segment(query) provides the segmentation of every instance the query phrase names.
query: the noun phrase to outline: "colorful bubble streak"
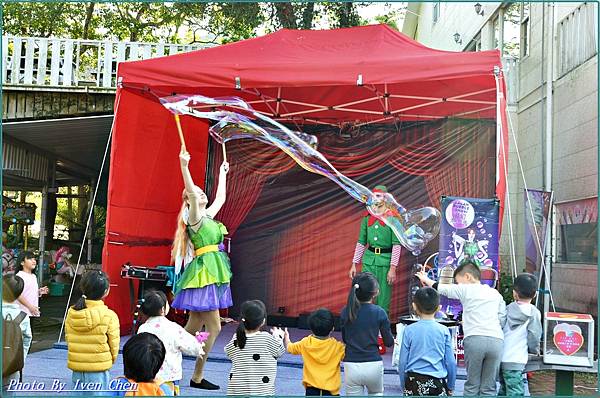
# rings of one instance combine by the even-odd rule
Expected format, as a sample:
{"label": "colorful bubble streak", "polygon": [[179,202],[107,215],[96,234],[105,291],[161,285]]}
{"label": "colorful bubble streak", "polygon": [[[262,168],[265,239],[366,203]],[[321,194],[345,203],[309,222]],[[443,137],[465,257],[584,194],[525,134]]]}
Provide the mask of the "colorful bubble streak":
{"label": "colorful bubble streak", "polygon": [[[175,115],[187,115],[217,121],[208,131],[220,144],[235,139],[251,138],[281,149],[306,171],[324,176],[337,184],[355,199],[365,204],[369,212],[384,221],[392,230],[402,245],[411,251],[414,255],[418,255],[423,249],[439,232],[441,213],[434,207],[424,207],[408,211],[403,206],[399,205],[391,194],[374,194],[370,189],[340,173],[317,149],[318,141],[315,136],[291,130],[282,124],[252,109],[249,104],[237,97],[213,98],[197,95],[177,95],[160,98],[162,105]],[[257,120],[261,121],[270,127],[257,124]]]}

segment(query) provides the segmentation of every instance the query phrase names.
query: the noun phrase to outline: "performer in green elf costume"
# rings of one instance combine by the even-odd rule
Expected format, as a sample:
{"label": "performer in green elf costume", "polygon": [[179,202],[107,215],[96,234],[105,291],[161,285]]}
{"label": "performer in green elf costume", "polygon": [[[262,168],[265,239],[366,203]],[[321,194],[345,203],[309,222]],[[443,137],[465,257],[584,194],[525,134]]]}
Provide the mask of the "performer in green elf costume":
{"label": "performer in green elf costume", "polygon": [[[398,265],[401,252],[400,242],[393,232],[391,228],[378,218],[367,213],[362,220],[359,237],[355,250],[353,261],[349,274],[352,279],[356,273],[356,266],[362,261],[362,272],[369,272],[375,275],[379,283],[380,291],[377,300],[377,304],[383,308],[389,315],[389,308],[391,296],[391,288],[396,279],[396,269]],[[384,185],[379,185],[374,188],[375,200],[387,193],[387,189]],[[374,206],[378,206],[375,202]]]}

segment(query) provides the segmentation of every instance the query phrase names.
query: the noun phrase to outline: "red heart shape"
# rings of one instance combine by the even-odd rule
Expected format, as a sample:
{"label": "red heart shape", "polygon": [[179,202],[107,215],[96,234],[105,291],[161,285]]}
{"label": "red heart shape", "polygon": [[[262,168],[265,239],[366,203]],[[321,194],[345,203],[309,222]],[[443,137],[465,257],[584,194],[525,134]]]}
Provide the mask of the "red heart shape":
{"label": "red heart shape", "polygon": [[561,330],[554,334],[553,339],[554,343],[561,353],[565,355],[570,356],[578,352],[583,345],[584,341],[583,337],[580,332],[575,331],[571,331],[568,335],[566,331]]}

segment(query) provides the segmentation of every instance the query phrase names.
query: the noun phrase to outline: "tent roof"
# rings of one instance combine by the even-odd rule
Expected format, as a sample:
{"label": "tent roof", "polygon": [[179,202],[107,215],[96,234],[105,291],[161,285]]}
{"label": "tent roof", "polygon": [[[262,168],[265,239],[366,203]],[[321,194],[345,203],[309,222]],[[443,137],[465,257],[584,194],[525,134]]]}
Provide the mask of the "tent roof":
{"label": "tent roof", "polygon": [[496,102],[494,68],[501,67],[500,51],[466,52],[452,52],[430,49],[383,24],[349,28],[330,30],[281,30],[265,36],[193,52],[146,60],[121,63],[118,74],[124,87],[147,88],[161,96],[177,93],[194,93],[210,96],[238,96],[250,101],[255,108],[279,120],[334,123],[355,122],[361,123],[382,122],[398,118],[405,120],[425,119],[452,116],[475,118],[494,118]]}

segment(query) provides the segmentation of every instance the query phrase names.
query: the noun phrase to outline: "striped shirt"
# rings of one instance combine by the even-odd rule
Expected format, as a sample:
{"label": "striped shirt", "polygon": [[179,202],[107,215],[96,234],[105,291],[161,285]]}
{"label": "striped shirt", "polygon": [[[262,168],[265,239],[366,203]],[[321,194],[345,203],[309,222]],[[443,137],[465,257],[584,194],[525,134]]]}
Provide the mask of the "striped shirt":
{"label": "striped shirt", "polygon": [[240,349],[235,345],[236,336],[234,335],[232,339],[225,347],[225,353],[232,362],[232,367],[229,376],[229,382],[227,391],[227,395],[271,396],[275,395],[275,381],[277,369],[277,359],[285,353],[285,349],[282,340],[266,332],[262,331],[248,335],[244,349]]}

